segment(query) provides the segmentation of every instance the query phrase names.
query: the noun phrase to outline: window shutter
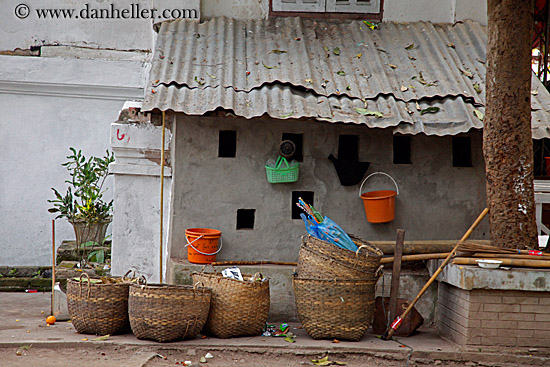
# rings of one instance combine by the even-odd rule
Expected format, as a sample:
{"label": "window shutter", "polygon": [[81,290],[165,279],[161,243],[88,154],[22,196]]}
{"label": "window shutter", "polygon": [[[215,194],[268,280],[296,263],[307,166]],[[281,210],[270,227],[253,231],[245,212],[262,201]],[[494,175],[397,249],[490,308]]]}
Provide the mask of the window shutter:
{"label": "window shutter", "polygon": [[300,12],[325,12],[326,0],[272,0],[272,10],[275,11]]}
{"label": "window shutter", "polygon": [[380,13],[380,0],[326,0],[326,11],[329,12],[352,13]]}

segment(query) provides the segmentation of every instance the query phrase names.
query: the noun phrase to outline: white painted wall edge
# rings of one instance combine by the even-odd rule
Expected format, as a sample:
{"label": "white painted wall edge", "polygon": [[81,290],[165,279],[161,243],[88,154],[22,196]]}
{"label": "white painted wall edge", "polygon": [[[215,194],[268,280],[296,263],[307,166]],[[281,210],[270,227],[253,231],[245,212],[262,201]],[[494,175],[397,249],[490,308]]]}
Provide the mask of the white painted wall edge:
{"label": "white painted wall edge", "polygon": [[121,100],[136,99],[140,100],[144,98],[144,88],[112,86],[105,86],[78,84],[69,84],[53,83],[16,81],[0,80],[0,94],[18,94],[63,97],[74,98],[99,99],[108,100]]}

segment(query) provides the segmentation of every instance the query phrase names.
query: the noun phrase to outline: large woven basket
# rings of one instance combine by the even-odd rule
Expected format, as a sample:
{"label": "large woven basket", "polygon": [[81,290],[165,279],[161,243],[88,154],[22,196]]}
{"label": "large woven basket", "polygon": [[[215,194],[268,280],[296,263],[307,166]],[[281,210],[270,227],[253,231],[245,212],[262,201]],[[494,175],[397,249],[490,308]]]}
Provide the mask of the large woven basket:
{"label": "large woven basket", "polygon": [[316,251],[328,257],[351,266],[364,272],[374,274],[377,270],[380,264],[380,260],[384,253],[376,247],[376,246],[353,235],[349,236],[358,247],[356,252],[350,251],[325,241],[320,240],[312,236],[308,236],[306,241],[303,240],[303,246]]}
{"label": "large woven basket", "polygon": [[[331,278],[342,279],[369,279],[375,276],[374,272],[370,271],[370,267],[365,270],[357,266],[353,266],[347,262],[336,260],[307,246],[301,246],[299,253],[297,269],[298,274],[303,278],[308,278],[327,279]],[[377,262],[373,257],[373,263]]]}
{"label": "large woven basket", "polygon": [[244,281],[224,277],[218,273],[191,273],[194,282],[199,282],[212,289],[212,301],[207,321],[203,332],[222,338],[260,335],[267,320],[270,305],[269,282],[267,278],[263,280],[252,280],[255,276],[243,274]]}
{"label": "large woven basket", "polygon": [[81,280],[68,279],[67,284],[67,301],[69,314],[73,325],[79,333],[102,335],[123,333],[129,330],[128,307],[129,283],[111,284],[91,283],[89,277],[87,282],[83,281],[81,276]]}
{"label": "large woven basket", "polygon": [[135,284],[130,287],[129,302],[129,318],[132,331],[138,339],[148,339],[163,342],[195,338],[202,329],[207,318],[211,299],[211,290],[205,287],[200,286],[155,284],[147,285],[139,285]]}
{"label": "large woven basket", "polygon": [[294,276],[293,281],[294,292],[298,316],[308,335],[314,339],[335,339],[359,341],[369,327],[374,313],[375,290],[376,278],[366,280],[362,279],[358,280],[348,279],[343,280],[333,279],[322,279],[300,278]]}

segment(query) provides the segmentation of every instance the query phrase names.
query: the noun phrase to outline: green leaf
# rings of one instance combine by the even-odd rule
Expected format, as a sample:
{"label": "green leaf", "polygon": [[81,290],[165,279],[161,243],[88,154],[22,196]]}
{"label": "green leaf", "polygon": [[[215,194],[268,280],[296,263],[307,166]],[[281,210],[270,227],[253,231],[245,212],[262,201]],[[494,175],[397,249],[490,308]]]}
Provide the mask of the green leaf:
{"label": "green leaf", "polygon": [[329,52],[330,51],[328,47],[327,46],[323,46],[323,48],[325,52]]}
{"label": "green leaf", "polygon": [[439,107],[428,107],[428,108],[421,110],[420,113],[422,115],[429,113],[435,113],[441,110],[440,109]]}
{"label": "green leaf", "polygon": [[324,358],[316,360],[311,360],[312,363],[316,365],[322,366],[326,366],[331,364],[332,362],[328,360],[328,355],[324,357]]}
{"label": "green leaf", "polygon": [[281,116],[280,118],[287,118],[293,115],[294,113],[294,111],[292,111],[289,113]]}
{"label": "green leaf", "polygon": [[262,65],[267,69],[273,69],[279,67],[277,66],[270,66],[266,65],[262,60]]}
{"label": "green leaf", "polygon": [[278,54],[282,54],[287,53],[287,51],[276,49],[275,49],[271,51],[271,53]]}
{"label": "green leaf", "polygon": [[340,55],[340,49],[339,47],[335,47],[333,50],[333,54],[336,55]]}
{"label": "green leaf", "polygon": [[89,340],[94,341],[105,341],[109,339],[110,335],[111,334],[107,334],[107,335],[102,336],[91,339]]}
{"label": "green leaf", "polygon": [[341,70],[339,71],[337,71],[336,74],[341,76],[345,76],[346,75],[345,71]]}
{"label": "green leaf", "polygon": [[482,92],[481,88],[479,84],[480,83],[474,83],[473,86],[474,90],[479,94]]}
{"label": "green leaf", "polygon": [[371,111],[364,108],[355,108],[356,112],[362,115],[369,116],[375,116],[379,118],[383,118],[384,116],[381,112],[375,111]]}
{"label": "green leaf", "polygon": [[407,50],[410,50],[414,48],[414,43],[412,43],[410,44],[404,48]]}
{"label": "green leaf", "polygon": [[477,118],[481,121],[485,120],[484,119],[484,114],[480,111],[476,109],[474,109],[473,112]]}

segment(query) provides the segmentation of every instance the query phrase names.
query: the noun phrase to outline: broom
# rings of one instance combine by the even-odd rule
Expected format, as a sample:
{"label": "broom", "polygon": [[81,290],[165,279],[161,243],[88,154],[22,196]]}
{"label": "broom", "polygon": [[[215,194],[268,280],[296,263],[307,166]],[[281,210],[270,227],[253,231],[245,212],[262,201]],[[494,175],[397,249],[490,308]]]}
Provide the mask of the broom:
{"label": "broom", "polygon": [[394,320],[390,326],[386,331],[382,337],[383,340],[387,340],[391,339],[396,330],[398,329],[401,323],[411,311],[416,303],[435,280],[442,271],[445,266],[449,263],[451,259],[456,253],[459,248],[463,243],[466,240],[488,212],[488,208],[485,208],[454,248],[445,259],[440,266],[420,291],[404,312]]}

